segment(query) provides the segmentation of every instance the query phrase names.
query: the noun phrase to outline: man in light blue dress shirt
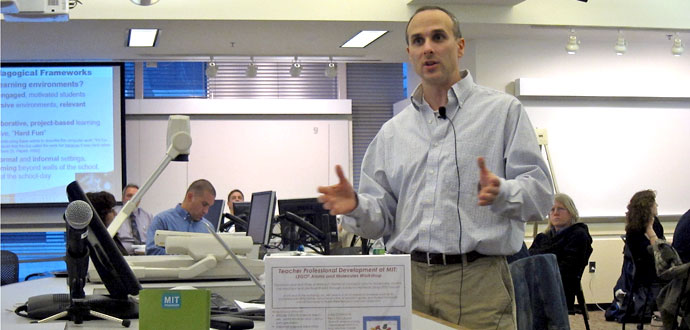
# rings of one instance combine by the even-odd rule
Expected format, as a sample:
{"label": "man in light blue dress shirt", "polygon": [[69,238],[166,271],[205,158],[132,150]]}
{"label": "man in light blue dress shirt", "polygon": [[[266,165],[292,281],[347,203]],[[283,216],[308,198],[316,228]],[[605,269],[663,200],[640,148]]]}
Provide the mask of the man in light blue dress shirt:
{"label": "man in light blue dress shirt", "polygon": [[365,238],[385,237],[388,253],[409,253],[412,260],[412,304],[414,309],[472,329],[515,329],[515,306],[513,286],[505,257],[516,253],[523,244],[525,221],[543,219],[550,208],[553,198],[551,178],[541,155],[534,130],[520,102],[512,96],[477,85],[468,71],[459,71],[459,59],[464,55],[465,43],[454,15],[441,7],[424,6],[418,9],[408,23],[406,38],[409,60],[422,81],[411,97],[411,104],[384,125],[369,146],[363,160],[359,188],[357,194],[338,165],[335,170],[341,181],[336,185],[318,188],[319,199],[332,214],[344,214],[342,224],[345,229]]}
{"label": "man in light blue dress shirt", "polygon": [[165,254],[165,248],[156,246],[154,240],[156,230],[163,230],[189,232],[208,233],[207,228],[203,222],[211,224],[209,221],[203,218],[207,213],[210,207],[215,201],[216,192],[212,184],[208,180],[200,179],[192,183],[187,190],[183,202],[174,208],[161,212],[155,216],[151,225],[148,229],[147,235],[146,250],[146,255],[160,255]]}

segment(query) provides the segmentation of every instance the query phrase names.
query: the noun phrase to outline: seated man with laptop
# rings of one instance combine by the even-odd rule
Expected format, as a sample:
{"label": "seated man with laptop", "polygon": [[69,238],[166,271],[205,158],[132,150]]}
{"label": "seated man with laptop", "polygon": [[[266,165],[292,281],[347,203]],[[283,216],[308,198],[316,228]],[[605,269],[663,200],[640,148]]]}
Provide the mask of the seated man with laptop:
{"label": "seated man with laptop", "polygon": [[154,239],[156,230],[163,230],[189,232],[208,233],[207,227],[202,222],[211,223],[203,217],[208,213],[209,208],[214,204],[216,193],[215,189],[209,181],[204,179],[200,179],[192,183],[187,190],[183,201],[174,208],[164,211],[156,215],[153,220],[147,231],[146,252],[147,255],[161,255],[166,253],[165,248],[156,246]]}

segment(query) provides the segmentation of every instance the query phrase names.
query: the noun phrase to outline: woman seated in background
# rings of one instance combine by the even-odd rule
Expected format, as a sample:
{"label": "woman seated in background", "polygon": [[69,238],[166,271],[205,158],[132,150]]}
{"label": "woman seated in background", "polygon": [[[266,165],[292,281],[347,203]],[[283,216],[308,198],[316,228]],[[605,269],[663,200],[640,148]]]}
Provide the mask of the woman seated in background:
{"label": "woman seated in background", "polygon": [[556,255],[567,304],[568,310],[573,312],[574,299],[579,287],[579,282],[592,250],[592,239],[589,233],[587,225],[583,223],[578,223],[579,215],[574,203],[568,195],[560,193],[555,195],[554,204],[549,213],[549,224],[544,232],[537,235],[529,250],[531,255],[551,253]]}
{"label": "woman seated in background", "polygon": [[[85,194],[93,206],[104,225],[107,228],[114,219],[116,215],[116,213],[113,208],[115,207],[116,203],[114,196],[110,193],[105,191],[99,192],[89,192]],[[120,241],[117,233],[114,237],[115,244],[123,255],[129,255]]]}
{"label": "woman seated in background", "polygon": [[659,280],[656,274],[656,270],[653,256],[648,249],[657,239],[664,239],[663,228],[657,217],[657,204],[655,200],[656,196],[655,192],[651,190],[643,190],[634,194],[627,207],[626,218],[626,245],[631,253],[635,268],[633,278],[636,285],[644,287],[650,287],[655,286],[653,296],[656,297],[659,288],[658,287]]}

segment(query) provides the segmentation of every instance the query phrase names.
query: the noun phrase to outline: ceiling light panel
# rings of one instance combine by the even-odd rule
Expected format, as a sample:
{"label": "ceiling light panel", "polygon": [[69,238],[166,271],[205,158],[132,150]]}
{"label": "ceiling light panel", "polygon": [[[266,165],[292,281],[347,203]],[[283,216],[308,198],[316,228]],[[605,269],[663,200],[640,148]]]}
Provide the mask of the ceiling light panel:
{"label": "ceiling light panel", "polygon": [[342,45],[340,46],[343,48],[363,48],[379,38],[388,32],[383,30],[363,30]]}
{"label": "ceiling light panel", "polygon": [[135,28],[129,30],[128,47],[154,47],[155,45],[159,29],[133,29]]}

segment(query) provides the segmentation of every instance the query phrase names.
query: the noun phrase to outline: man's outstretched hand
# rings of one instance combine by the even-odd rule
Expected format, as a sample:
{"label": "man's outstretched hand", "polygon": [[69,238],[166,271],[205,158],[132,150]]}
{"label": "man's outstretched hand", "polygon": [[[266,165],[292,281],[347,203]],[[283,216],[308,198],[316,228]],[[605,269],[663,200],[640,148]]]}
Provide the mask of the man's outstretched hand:
{"label": "man's outstretched hand", "polygon": [[500,181],[498,177],[493,173],[487,169],[484,158],[479,156],[477,160],[480,172],[479,188],[478,197],[478,205],[482,206],[491,205],[494,201],[498,195],[500,191]]}
{"label": "man's outstretched hand", "polygon": [[331,215],[351,213],[357,206],[358,201],[353,187],[345,177],[342,169],[340,165],[336,165],[336,173],[339,179],[339,183],[329,186],[321,186],[316,190],[323,195],[318,196],[318,201],[323,204],[324,208],[330,211]]}

